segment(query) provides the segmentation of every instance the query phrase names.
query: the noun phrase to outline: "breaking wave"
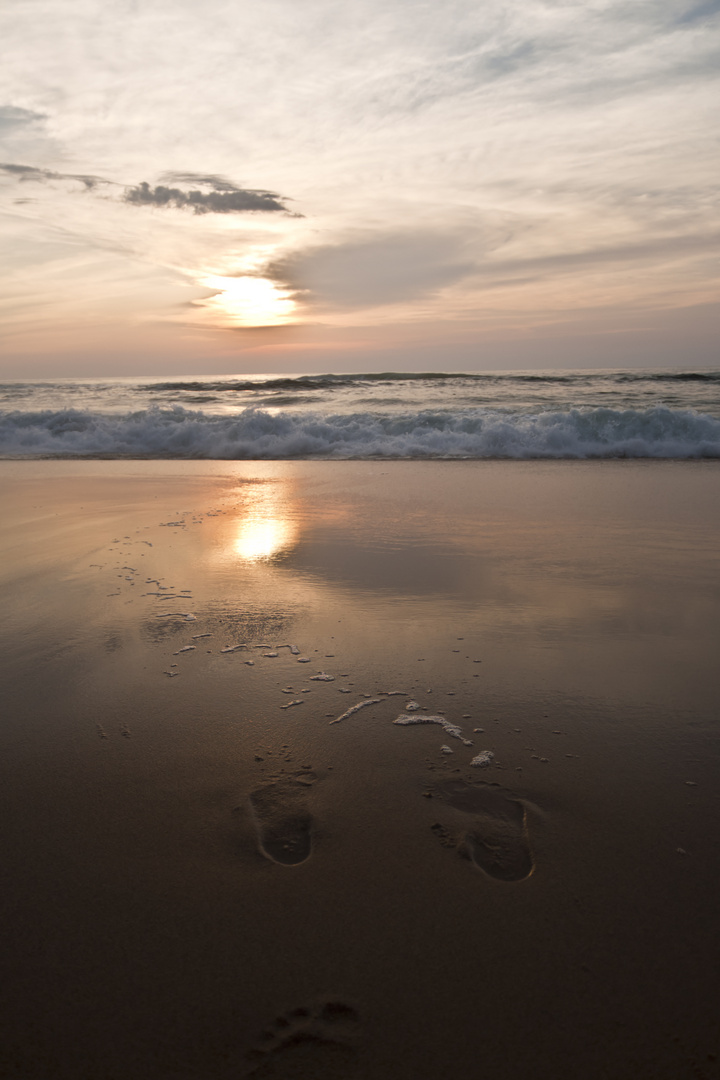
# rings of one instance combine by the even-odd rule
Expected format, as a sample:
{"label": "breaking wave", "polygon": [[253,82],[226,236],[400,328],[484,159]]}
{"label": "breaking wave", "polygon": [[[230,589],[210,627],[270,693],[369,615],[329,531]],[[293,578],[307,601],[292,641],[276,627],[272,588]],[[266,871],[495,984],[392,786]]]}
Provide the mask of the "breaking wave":
{"label": "breaking wave", "polygon": [[276,413],[250,407],[230,416],[215,416],[177,406],[169,409],[155,408],[119,415],[73,409],[0,413],[0,456],[7,458],[41,458],[48,457],[214,459],[236,460],[279,459],[422,458],[469,459],[720,458],[720,420],[702,413],[658,407],[646,410],[599,408],[527,414],[477,408],[451,411],[433,410],[387,414],[360,411],[349,415],[329,415],[318,412]]}

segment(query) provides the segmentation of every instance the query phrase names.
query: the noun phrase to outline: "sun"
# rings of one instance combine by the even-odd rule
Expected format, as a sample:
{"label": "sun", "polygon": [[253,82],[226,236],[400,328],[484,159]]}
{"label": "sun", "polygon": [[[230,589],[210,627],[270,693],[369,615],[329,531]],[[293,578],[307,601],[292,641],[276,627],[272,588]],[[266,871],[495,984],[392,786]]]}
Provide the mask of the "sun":
{"label": "sun", "polygon": [[255,276],[230,277],[211,275],[204,278],[201,284],[209,288],[217,290],[216,294],[201,302],[203,306],[226,325],[237,326],[265,326],[282,325],[290,321],[297,306],[288,293],[269,279]]}

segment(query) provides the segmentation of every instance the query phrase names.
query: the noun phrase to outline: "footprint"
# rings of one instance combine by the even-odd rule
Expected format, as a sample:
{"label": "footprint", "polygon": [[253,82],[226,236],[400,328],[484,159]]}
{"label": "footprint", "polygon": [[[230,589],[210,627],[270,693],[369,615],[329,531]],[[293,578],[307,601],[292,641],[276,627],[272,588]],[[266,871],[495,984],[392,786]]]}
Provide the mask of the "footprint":
{"label": "footprint", "polygon": [[290,1076],[297,1080],[317,1080],[320,1075],[347,1078],[352,1075],[355,1055],[354,1042],[357,1036],[359,1018],[355,1009],[343,1002],[331,1000],[312,1006],[296,1008],[278,1017],[262,1035],[246,1058],[253,1066],[249,1074],[259,1080],[287,1080]]}
{"label": "footprint", "polygon": [[[437,793],[450,807],[461,812],[457,824],[465,830],[464,843],[459,848],[460,852],[467,855],[483,871],[494,879],[511,882],[525,880],[533,873],[534,863],[528,837],[526,809],[521,802],[505,792],[497,785],[480,782],[468,783],[458,779],[438,784]],[[447,847],[449,832],[445,826],[432,827]]]}
{"label": "footprint", "polygon": [[269,860],[282,865],[297,865],[305,861],[311,854],[313,820],[305,805],[304,791],[318,781],[318,775],[310,771],[302,771],[294,776],[273,781],[256,789],[249,797],[257,831],[260,850]]}

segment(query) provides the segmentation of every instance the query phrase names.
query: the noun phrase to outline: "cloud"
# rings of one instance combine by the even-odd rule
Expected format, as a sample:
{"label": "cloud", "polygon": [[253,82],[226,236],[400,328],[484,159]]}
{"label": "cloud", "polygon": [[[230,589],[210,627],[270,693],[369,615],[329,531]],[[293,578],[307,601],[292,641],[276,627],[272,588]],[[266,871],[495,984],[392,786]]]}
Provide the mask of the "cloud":
{"label": "cloud", "polygon": [[[537,327],[559,313],[606,309],[611,326],[617,306],[701,301],[718,283],[710,245],[716,243],[713,197],[717,178],[714,126],[720,0],[661,0],[633,5],[620,0],[448,1],[443,5],[376,0],[341,6],[326,0],[248,5],[240,21],[233,0],[109,4],[62,5],[58,0],[36,0],[0,15],[5,93],[0,94],[0,161],[25,164],[0,171],[8,267],[31,252],[39,270],[27,283],[39,298],[45,293],[44,244],[125,255],[129,282],[139,266],[153,266],[158,315],[202,291],[191,284],[207,275],[266,275],[295,292],[299,323],[364,328],[414,325],[443,319],[437,341],[458,333],[458,325]],[[90,314],[96,271],[73,262],[72,281]],[[67,178],[75,169],[119,180],[88,190],[84,180]],[[486,221],[507,223],[506,237],[487,239]],[[108,304],[125,304],[108,276]],[[299,221],[286,216],[289,208],[309,215]],[[266,179],[273,191],[248,189]]]}
{"label": "cloud", "polygon": [[52,180],[72,180],[81,182],[88,191],[100,184],[107,184],[112,182],[96,176],[80,174],[61,173],[33,166],[9,163],[0,163],[0,171],[15,177],[21,182],[33,181],[42,183]]}
{"label": "cloud", "polygon": [[[169,173],[162,178],[168,181],[199,185],[189,190],[162,184],[152,188],[147,182],[125,188],[123,200],[127,205],[188,208],[199,214],[213,213],[218,214],[257,212],[277,212],[296,217],[302,216],[289,210],[283,197],[271,191],[240,188],[231,181],[216,175],[192,173]],[[116,185],[117,181],[111,181],[95,175],[65,173],[35,166],[15,163],[0,163],[0,172],[23,182],[47,183],[51,181],[79,181],[87,191],[93,190],[100,185]],[[200,186],[211,189],[202,192]]]}
{"label": "cloud", "polygon": [[224,178],[192,173],[172,173],[169,177],[179,182],[195,183],[212,189],[206,193],[198,189],[184,190],[180,188],[160,185],[153,188],[146,181],[126,189],[124,198],[127,203],[146,206],[188,208],[198,214],[217,213],[277,212],[290,213],[283,198],[276,193],[262,190],[240,188]]}
{"label": "cloud", "polygon": [[[47,128],[48,114],[10,104],[0,104],[0,157],[10,162],[27,161],[37,165],[49,161],[67,160],[65,151],[54,136],[49,135]],[[0,27],[0,38],[3,31]]]}
{"label": "cloud", "polygon": [[299,252],[273,263],[267,272],[271,276],[304,295],[307,301],[323,306],[360,308],[386,305],[426,296],[473,273],[477,263],[468,259],[464,249],[464,238],[455,231],[421,230],[358,239]]}
{"label": "cloud", "polygon": [[175,183],[208,186],[218,192],[235,192],[240,190],[234,183],[226,178],[211,174],[201,174],[193,172],[169,172],[160,177],[161,181],[165,183]]}
{"label": "cloud", "polygon": [[692,7],[680,16],[676,21],[678,25],[690,24],[695,22],[702,21],[720,14],[720,4],[719,0],[707,0]]}
{"label": "cloud", "polygon": [[24,126],[45,120],[47,116],[23,108],[9,105],[0,106],[0,136],[4,135]]}
{"label": "cloud", "polygon": [[583,266],[599,267],[608,264],[617,264],[651,260],[656,266],[666,260],[694,254],[712,253],[717,251],[720,235],[717,230],[697,235],[683,235],[638,239],[634,242],[618,243],[604,247],[598,246],[575,252],[564,252],[536,257],[496,260],[486,268],[492,275],[499,271],[507,272],[519,268],[543,270],[557,269],[570,271]]}

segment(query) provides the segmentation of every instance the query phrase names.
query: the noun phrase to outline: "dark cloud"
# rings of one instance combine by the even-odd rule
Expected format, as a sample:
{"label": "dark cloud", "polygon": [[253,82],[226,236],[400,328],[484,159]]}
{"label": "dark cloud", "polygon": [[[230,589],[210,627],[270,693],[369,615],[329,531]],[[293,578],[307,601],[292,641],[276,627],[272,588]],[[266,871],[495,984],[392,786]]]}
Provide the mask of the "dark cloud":
{"label": "dark cloud", "polygon": [[171,172],[165,174],[160,178],[163,183],[196,185],[209,187],[213,190],[219,192],[236,192],[242,189],[226,178],[211,174],[200,174],[192,172]]}
{"label": "dark cloud", "polygon": [[468,259],[465,250],[465,237],[454,231],[448,232],[428,230],[359,239],[342,244],[319,247],[290,256],[273,264],[268,271],[271,276],[300,292],[304,292],[307,300],[322,306],[365,307],[391,304],[428,295],[473,273],[477,263]]}
{"label": "dark cloud", "polygon": [[0,134],[46,119],[46,115],[15,106],[5,105],[7,106],[0,106]]}
{"label": "dark cloud", "polygon": [[539,256],[502,257],[503,238],[500,226],[494,235],[490,227],[484,235],[480,229],[466,236],[455,231],[425,231],[414,234],[392,234],[298,251],[265,267],[265,275],[294,292],[299,300],[318,311],[338,308],[353,309],[383,306],[408,301],[418,301],[462,280],[481,291],[526,285],[547,280],[550,275],[576,274],[585,270],[646,264],[659,265],[692,256],[703,257],[717,250],[718,234],[709,230],[702,233],[654,237],[638,242]]}
{"label": "dark cloud", "polygon": [[9,163],[0,163],[0,170],[11,175],[15,176],[21,181],[34,180],[39,182],[43,182],[49,179],[59,178],[60,174],[36,167]]}
{"label": "dark cloud", "polygon": [[100,184],[112,183],[99,177],[90,175],[61,173],[37,167],[10,163],[0,163],[0,171],[16,177],[21,182],[33,181],[42,183],[52,180],[71,180],[80,182],[89,190]]}
{"label": "dark cloud", "polygon": [[545,256],[511,259],[498,259],[477,268],[479,277],[486,275],[493,276],[500,272],[511,272],[515,270],[538,272],[538,277],[542,279],[543,271],[554,270],[574,272],[580,267],[618,264],[618,265],[651,260],[656,266],[668,259],[672,260],[689,255],[716,252],[720,238],[718,232],[709,230],[702,233],[651,238],[642,242],[612,245],[575,252],[567,252]]}
{"label": "dark cloud", "polygon": [[720,14],[720,0],[707,0],[707,2],[702,2],[693,6],[679,17],[676,21],[678,25],[682,25],[689,24],[707,19]]}
{"label": "dark cloud", "polygon": [[[220,214],[256,212],[278,212],[300,216],[291,212],[286,205],[286,200],[275,192],[241,188],[225,178],[209,174],[183,173],[171,173],[162,178],[172,182],[198,185],[188,190],[162,184],[152,188],[146,181],[124,190],[123,201],[131,205],[144,206],[189,208],[197,214],[215,213]],[[73,181],[81,183],[86,190],[92,190],[101,185],[117,183],[94,175],[64,173],[29,165],[14,163],[0,163],[0,172],[13,177],[20,182],[47,183],[53,181]]]}
{"label": "dark cloud", "polygon": [[178,182],[194,183],[212,189],[206,192],[197,188],[189,190],[162,185],[153,188],[146,181],[125,190],[124,200],[130,204],[161,207],[189,208],[197,214],[214,213],[279,212],[290,213],[283,198],[276,193],[260,190],[239,188],[224,178],[198,174],[187,173],[179,174],[175,173],[169,175]]}

